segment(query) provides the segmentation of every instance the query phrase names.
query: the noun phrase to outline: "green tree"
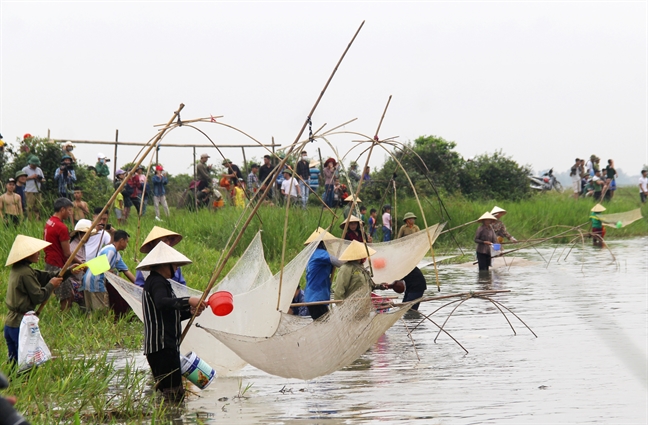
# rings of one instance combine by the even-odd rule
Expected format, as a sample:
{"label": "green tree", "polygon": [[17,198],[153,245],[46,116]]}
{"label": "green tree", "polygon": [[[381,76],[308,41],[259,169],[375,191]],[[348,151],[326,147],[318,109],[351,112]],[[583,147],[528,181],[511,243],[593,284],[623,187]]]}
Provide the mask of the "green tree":
{"label": "green tree", "polygon": [[528,178],[531,169],[527,166],[521,166],[511,158],[503,154],[501,150],[490,154],[485,153],[465,162],[458,175],[462,194],[470,199],[486,199],[517,200],[528,198],[531,194]]}

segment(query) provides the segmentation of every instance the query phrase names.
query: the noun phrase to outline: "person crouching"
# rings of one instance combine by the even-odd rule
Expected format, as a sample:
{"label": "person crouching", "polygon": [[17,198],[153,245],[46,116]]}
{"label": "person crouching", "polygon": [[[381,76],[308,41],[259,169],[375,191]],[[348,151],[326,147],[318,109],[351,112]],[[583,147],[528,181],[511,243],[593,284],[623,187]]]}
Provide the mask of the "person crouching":
{"label": "person crouching", "polygon": [[167,401],[178,403],[184,399],[184,390],[182,383],[180,356],[181,321],[189,319],[194,313],[199,316],[207,305],[197,297],[187,297],[177,298],[168,279],[172,278],[179,266],[193,263],[189,259],[165,243],[160,242],[150,252],[137,267],[138,270],[149,270],[150,273],[145,282],[142,295],[142,301],[144,324],[144,352],[156,382],[155,388],[161,392]]}

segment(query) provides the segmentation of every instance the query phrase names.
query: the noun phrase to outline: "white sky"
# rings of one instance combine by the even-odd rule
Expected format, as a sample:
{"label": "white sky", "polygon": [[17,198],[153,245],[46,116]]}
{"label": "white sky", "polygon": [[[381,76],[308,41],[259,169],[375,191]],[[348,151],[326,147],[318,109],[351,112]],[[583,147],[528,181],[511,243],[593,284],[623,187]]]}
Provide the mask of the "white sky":
{"label": "white sky", "polygon": [[[1,72],[0,131],[9,143],[25,133],[46,137],[48,127],[53,138],[96,140],[113,140],[117,128],[122,141],[146,141],[156,133],[152,125],[166,122],[180,103],[185,103],[182,119],[225,114],[224,121],[240,128],[264,142],[291,143],[334,66],[362,19],[367,21],[313,117],[314,129],[326,122],[329,128],[355,117],[359,120],[345,128],[372,136],[389,94],[394,96],[380,134],[382,138],[399,135],[401,142],[434,133],[457,143],[457,150],[465,157],[498,149],[537,170],[554,167],[558,172],[570,167],[575,157],[589,157],[593,152],[633,176],[647,163],[647,2],[584,2],[268,3],[54,2],[41,3],[1,1]],[[161,149],[160,160],[171,173],[190,172],[192,149]],[[250,143],[241,136],[220,126],[206,125],[202,127],[218,144]],[[190,129],[177,129],[164,139],[170,143],[208,143],[204,137]],[[76,154],[83,162],[94,163],[98,150],[112,156],[111,148],[77,146]],[[120,148],[118,165],[132,159],[138,149]],[[341,150],[347,150],[355,137],[337,136],[334,140]],[[322,141],[307,148],[312,157],[318,146],[326,157],[331,152]],[[239,148],[224,151],[236,163],[243,159]],[[371,162],[374,167],[383,163],[384,154],[375,154]],[[261,149],[246,150],[248,157],[262,157]],[[211,148],[212,162],[219,162]]]}

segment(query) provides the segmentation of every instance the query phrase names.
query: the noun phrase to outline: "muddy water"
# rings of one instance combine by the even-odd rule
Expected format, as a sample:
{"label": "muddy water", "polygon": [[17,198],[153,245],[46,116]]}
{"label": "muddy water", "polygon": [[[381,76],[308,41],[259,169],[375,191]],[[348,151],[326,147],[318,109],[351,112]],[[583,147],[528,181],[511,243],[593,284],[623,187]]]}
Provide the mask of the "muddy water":
{"label": "muddy water", "polygon": [[[646,365],[647,321],[648,238],[609,243],[616,257],[614,262],[608,252],[588,246],[575,248],[566,260],[551,247],[521,253],[511,266],[494,268],[488,276],[477,277],[476,267],[456,265],[440,267],[443,294],[484,289],[504,289],[512,292],[495,297],[522,318],[539,337],[534,337],[516,318],[508,315],[516,331],[515,335],[500,312],[490,302],[473,299],[461,305],[448,321],[446,328],[468,351],[468,355],[447,336],[442,335],[434,342],[437,329],[431,322],[423,322],[413,333],[415,348],[407,337],[403,323],[398,323],[383,336],[373,348],[348,368],[309,382],[274,377],[248,366],[237,377],[220,379],[188,403],[186,413],[178,423],[269,423],[274,424],[419,423],[423,424],[530,423],[646,423],[648,386]],[[432,318],[441,325],[455,304],[434,314]],[[420,311],[426,315],[443,304],[437,302],[422,304]],[[420,317],[413,315],[405,320],[411,329],[420,321]],[[254,384],[241,398],[233,397],[248,384]],[[429,286],[428,295],[436,295],[436,287]],[[546,268],[542,257],[548,260],[553,255],[550,265]]]}

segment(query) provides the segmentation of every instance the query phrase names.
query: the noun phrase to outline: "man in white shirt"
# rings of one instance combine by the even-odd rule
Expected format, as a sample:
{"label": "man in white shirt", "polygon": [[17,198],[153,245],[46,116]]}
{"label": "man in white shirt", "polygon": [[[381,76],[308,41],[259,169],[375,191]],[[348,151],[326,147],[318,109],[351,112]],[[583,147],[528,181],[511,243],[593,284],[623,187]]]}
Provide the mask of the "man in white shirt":
{"label": "man in white shirt", "polygon": [[41,194],[40,195],[41,183],[45,181],[44,175],[40,167],[41,164],[39,158],[35,156],[31,156],[28,161],[28,165],[21,170],[27,174],[27,179],[25,185],[25,191],[28,215],[28,217],[31,221],[35,216],[36,220],[40,220]]}
{"label": "man in white shirt", "polygon": [[281,185],[281,191],[287,201],[290,196],[290,202],[294,205],[298,202],[298,198],[300,195],[300,189],[299,185],[292,177],[292,171],[288,169],[283,171],[284,179]]}
{"label": "man in white shirt", "polygon": [[648,196],[648,170],[642,170],[641,175],[639,179],[640,197],[642,203],[645,203]]}
{"label": "man in white shirt", "polygon": [[[85,245],[85,251],[86,255],[85,260],[88,261],[95,258],[103,247],[111,243],[115,229],[111,227],[107,230],[108,213],[105,212],[96,227],[97,233],[89,237]],[[94,210],[93,223],[103,208],[97,206]]]}
{"label": "man in white shirt", "polygon": [[594,161],[596,157],[596,155],[592,154],[594,155],[591,155],[585,166],[586,168],[586,170],[590,176],[591,177],[593,177],[595,173],[594,170]]}

